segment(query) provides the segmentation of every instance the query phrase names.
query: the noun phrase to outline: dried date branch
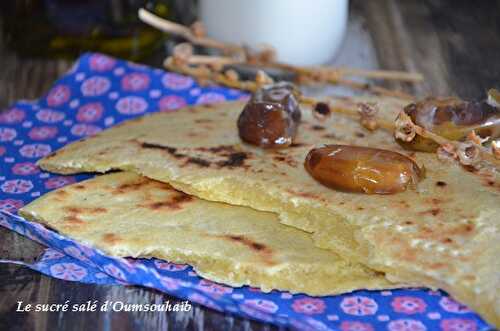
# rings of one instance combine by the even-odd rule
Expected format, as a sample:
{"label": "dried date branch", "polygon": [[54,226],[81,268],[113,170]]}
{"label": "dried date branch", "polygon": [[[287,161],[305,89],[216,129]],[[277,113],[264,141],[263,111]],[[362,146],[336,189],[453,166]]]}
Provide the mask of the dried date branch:
{"label": "dried date branch", "polygon": [[[253,92],[257,90],[262,85],[271,82],[270,77],[263,72],[257,75],[256,81],[241,81],[235,71],[231,70],[221,73],[216,71],[210,70],[208,66],[203,67],[191,66],[185,63],[178,63],[173,57],[169,57],[164,62],[164,66],[168,69],[175,72],[195,77],[198,81],[215,83],[242,90]],[[340,113],[355,119],[361,119],[360,113],[357,109],[353,109],[348,107],[341,107],[337,105],[332,105],[326,101],[320,101],[316,99],[300,95],[298,100],[302,103],[310,106],[314,109],[321,103],[321,108],[325,110],[321,117],[327,117],[330,112]],[[392,122],[377,118],[375,112],[372,111],[370,121],[375,122],[373,126],[380,127],[392,132],[394,129],[394,125]]]}
{"label": "dried date branch", "polygon": [[361,125],[370,131],[374,131],[378,128],[378,124],[376,118],[377,115],[379,110],[377,104],[375,103],[358,103],[358,111],[360,115],[360,121]]}
{"label": "dried date branch", "polygon": [[457,160],[464,165],[476,167],[483,161],[493,165],[496,169],[500,169],[500,159],[495,153],[495,149],[498,148],[498,144],[492,142],[491,151],[483,146],[484,140],[478,138],[475,133],[470,133],[467,140],[464,142],[450,140],[434,133],[414,124],[406,113],[401,111],[396,121],[395,138],[408,142],[413,140],[416,135],[432,140],[440,145],[437,152],[440,159],[453,159]]}
{"label": "dried date branch", "polygon": [[[233,88],[253,92],[257,90],[257,83],[250,81],[242,81],[238,80],[236,81],[227,76],[223,73],[220,73],[209,69],[208,66],[200,67],[201,66],[188,66],[190,65],[176,63],[175,59],[172,57],[168,57],[164,62],[164,66],[171,71],[176,72],[182,74],[191,76],[195,78],[199,81],[203,81],[212,83],[216,83],[227,86]],[[200,70],[201,67],[203,70]]]}
{"label": "dried date branch", "polygon": [[[310,72],[304,69],[283,64],[274,63],[271,65],[268,63],[258,63],[263,66],[271,66],[294,72],[297,76],[296,80],[300,83],[309,85],[324,82],[348,87],[356,90],[365,91],[373,94],[394,97],[413,101],[414,97],[406,93],[400,91],[392,90],[370,84],[357,82],[343,78],[337,73],[318,70]],[[223,56],[192,55],[186,62],[192,65],[211,65],[215,63],[219,64],[221,66],[245,63],[245,61]]]}
{"label": "dried date branch", "polygon": [[355,76],[380,79],[405,81],[412,82],[418,82],[423,80],[422,75],[417,73],[410,73],[398,71],[368,70],[346,68],[314,67],[310,68],[295,66],[275,61],[275,51],[270,47],[265,47],[257,51],[238,45],[225,43],[206,37],[203,26],[198,22],[194,24],[190,28],[167,20],[155,15],[141,8],[138,13],[140,19],[144,22],[152,26],[165,32],[181,36],[193,44],[208,47],[215,48],[220,50],[229,57],[224,60],[220,58],[211,61],[210,56],[198,57],[192,59],[191,64],[207,64],[207,62],[214,62],[230,64],[239,63],[243,62],[258,66],[266,66],[278,68],[290,71],[296,74],[298,82],[305,83],[329,83],[343,85],[356,89],[378,94],[408,99],[413,99],[413,97],[403,92],[390,90],[369,84],[363,84],[344,78],[350,76]]}
{"label": "dried date branch", "polygon": [[[326,114],[320,114],[316,117],[320,119],[327,117],[330,112],[338,113],[356,119],[360,121],[361,125],[366,126],[362,123],[366,116],[359,111],[360,104],[357,104],[358,108],[348,107],[344,107],[338,104],[333,105],[326,101],[320,101],[314,98],[304,96],[300,96],[299,100],[301,103],[309,105],[314,109],[322,109],[322,113]],[[394,131],[395,127],[394,123],[392,121],[388,121],[382,118],[377,118],[378,111],[376,109],[372,109],[372,110],[368,112],[370,122],[373,122],[369,125],[379,128],[382,128],[390,132]],[[365,107],[374,107],[372,106],[366,105]]]}
{"label": "dried date branch", "polygon": [[394,137],[405,142],[409,142],[413,140],[416,135],[416,127],[409,116],[403,111],[401,111],[396,119],[395,124]]}

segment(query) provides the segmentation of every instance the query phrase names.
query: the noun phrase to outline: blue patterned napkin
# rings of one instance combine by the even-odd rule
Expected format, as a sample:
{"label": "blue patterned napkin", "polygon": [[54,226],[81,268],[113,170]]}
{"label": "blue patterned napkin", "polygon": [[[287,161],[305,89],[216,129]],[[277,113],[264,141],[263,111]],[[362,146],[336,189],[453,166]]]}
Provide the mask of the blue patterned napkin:
{"label": "blue patterned napkin", "polygon": [[215,283],[198,277],[191,267],[158,260],[112,258],[99,251],[77,243],[36,223],[28,222],[16,215],[16,210],[48,191],[91,177],[89,175],[63,176],[43,172],[34,164],[38,159],[70,142],[92,134],[123,121],[154,111],[173,111],[185,105],[218,102],[248,97],[240,91],[219,87],[200,87],[189,77],[116,59],[100,54],[84,54],[68,73],[56,82],[47,95],[33,102],[18,102],[0,115],[0,225],[39,242],[48,247],[42,256],[33,264],[4,260],[0,262],[24,264],[49,276],[66,280],[100,284],[135,284],[157,289],[178,297],[215,309],[262,321],[303,330],[369,331],[374,330],[407,331],[439,330],[448,331],[473,331],[491,328],[477,315],[442,292],[425,289],[410,289],[386,291],[357,291],[350,294],[318,298],[276,291],[265,293],[250,287],[233,288]]}

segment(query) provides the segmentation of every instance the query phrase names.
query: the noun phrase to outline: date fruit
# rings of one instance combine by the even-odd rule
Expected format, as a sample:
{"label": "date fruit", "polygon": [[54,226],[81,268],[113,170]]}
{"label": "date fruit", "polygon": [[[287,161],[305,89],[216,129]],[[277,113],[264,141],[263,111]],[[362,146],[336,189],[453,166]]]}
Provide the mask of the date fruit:
{"label": "date fruit", "polygon": [[[483,101],[464,101],[458,98],[452,97],[447,98],[429,98],[410,104],[404,108],[405,113],[410,117],[413,123],[429,131],[451,140],[463,140],[472,129],[479,135],[483,137],[489,136],[496,139],[500,134],[500,109],[495,107]],[[428,152],[435,152],[439,145],[430,139],[419,136],[417,136],[411,141],[407,142],[397,139],[397,142],[406,149]]]}
{"label": "date fruit", "polygon": [[406,156],[399,153],[387,150],[366,147],[343,145],[327,145],[323,147],[313,149],[308,153],[304,165],[309,174],[321,184],[339,191],[372,194],[391,194],[405,191],[410,186],[415,187],[423,176],[423,172],[413,160]]}
{"label": "date fruit", "polygon": [[292,142],[297,130],[298,124],[300,123],[301,113],[297,99],[298,93],[296,89],[292,84],[286,83],[279,83],[268,85],[256,91],[244,108],[238,119],[237,123],[239,135],[242,140],[248,143],[265,148],[281,148],[289,146]]}

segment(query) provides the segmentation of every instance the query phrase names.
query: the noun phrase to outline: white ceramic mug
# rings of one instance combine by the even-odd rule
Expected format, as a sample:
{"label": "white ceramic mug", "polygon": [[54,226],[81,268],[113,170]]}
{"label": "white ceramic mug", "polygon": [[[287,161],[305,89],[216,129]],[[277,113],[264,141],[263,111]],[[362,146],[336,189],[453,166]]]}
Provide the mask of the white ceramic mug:
{"label": "white ceramic mug", "polygon": [[277,52],[278,60],[295,65],[313,65],[326,63],[332,60],[342,41],[345,33],[348,14],[348,0],[200,0],[200,17],[206,28],[208,35],[222,41],[249,45],[255,47],[261,44],[268,44],[273,46]]}

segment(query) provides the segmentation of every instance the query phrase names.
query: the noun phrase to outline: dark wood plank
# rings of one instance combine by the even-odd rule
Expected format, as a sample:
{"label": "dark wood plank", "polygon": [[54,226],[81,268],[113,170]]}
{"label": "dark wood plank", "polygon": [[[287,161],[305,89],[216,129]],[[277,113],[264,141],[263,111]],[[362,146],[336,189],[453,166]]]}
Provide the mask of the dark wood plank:
{"label": "dark wood plank", "polygon": [[488,0],[479,2],[442,0],[406,1],[387,0],[385,1],[368,1],[361,7],[375,42],[381,67],[388,69],[418,71],[424,74],[425,82],[412,88],[418,96],[432,95],[457,95],[466,99],[477,99],[484,98],[486,89],[500,86],[500,46],[500,1]]}
{"label": "dark wood plank", "polygon": [[25,237],[21,236],[14,232],[0,226],[0,259],[6,259],[10,260],[23,261],[28,263],[32,263],[43,251],[44,247],[36,242],[29,240]]}
{"label": "dark wood plank", "polygon": [[67,300],[72,304],[83,304],[87,302],[97,300],[99,305],[107,301],[137,304],[154,303],[159,304],[168,301],[172,304],[182,301],[157,291],[134,286],[120,286],[85,284],[58,280],[44,276],[27,268],[15,265],[0,264],[0,325],[11,330],[73,330],[78,331],[107,329],[114,330],[147,330],[151,329],[168,330],[278,330],[278,328],[222,313],[194,304],[192,309],[187,312],[51,312],[15,312],[19,301],[32,304],[55,303],[63,303]]}

